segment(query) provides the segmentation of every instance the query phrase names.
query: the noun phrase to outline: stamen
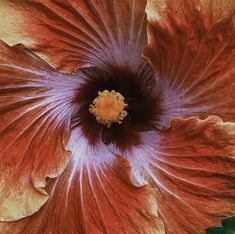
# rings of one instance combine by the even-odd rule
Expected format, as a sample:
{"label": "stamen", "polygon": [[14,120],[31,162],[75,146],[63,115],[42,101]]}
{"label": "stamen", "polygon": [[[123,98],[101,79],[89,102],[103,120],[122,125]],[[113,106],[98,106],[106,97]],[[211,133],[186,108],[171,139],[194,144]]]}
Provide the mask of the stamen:
{"label": "stamen", "polygon": [[97,121],[102,124],[107,125],[108,129],[110,127],[112,123],[116,123],[121,124],[123,119],[127,116],[127,112],[124,110],[127,106],[128,105],[124,102],[124,98],[119,92],[104,90],[103,92],[99,91],[98,93],[98,97],[94,99],[93,104],[90,105],[89,112],[93,114],[96,118]]}

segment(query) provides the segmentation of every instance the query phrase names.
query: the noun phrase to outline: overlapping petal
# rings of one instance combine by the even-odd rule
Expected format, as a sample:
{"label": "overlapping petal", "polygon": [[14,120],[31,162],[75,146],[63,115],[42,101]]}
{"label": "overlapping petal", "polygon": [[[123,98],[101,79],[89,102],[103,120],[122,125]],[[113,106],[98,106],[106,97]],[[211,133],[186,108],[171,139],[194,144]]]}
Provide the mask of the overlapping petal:
{"label": "overlapping petal", "polygon": [[163,220],[165,224],[167,233],[171,234],[204,234],[207,227],[220,224],[221,218],[235,214],[235,123],[225,123],[218,117],[213,116],[201,121],[196,117],[187,119],[175,118],[171,121],[171,125],[161,133],[161,138],[155,154],[149,162],[151,166],[147,170],[157,186],[157,202],[160,216]]}
{"label": "overlapping petal", "polygon": [[48,198],[47,192],[44,189],[47,177],[55,177],[62,173],[68,163],[70,158],[70,154],[66,147],[66,144],[69,136],[71,115],[75,110],[74,98],[79,79],[74,79],[74,77],[57,73],[51,67],[21,45],[10,47],[3,42],[0,42],[0,163],[0,221],[7,221],[16,220],[36,212],[45,203]]}
{"label": "overlapping petal", "polygon": [[[213,116],[201,121],[197,118],[183,119],[173,119],[170,126],[164,130],[157,132],[154,139],[151,131],[145,134],[146,152],[139,150],[129,155],[116,156],[118,152],[102,144],[92,148],[77,128],[73,129],[69,146],[73,153],[73,159],[64,174],[49,183],[45,191],[46,177],[57,177],[66,166],[70,157],[65,146],[68,138],[71,117],[76,107],[73,102],[79,79],[57,73],[48,65],[20,46],[11,48],[1,43],[0,60],[0,161],[0,192],[5,195],[0,197],[0,220],[14,220],[31,214],[38,210],[47,200],[47,192],[52,194],[48,202],[36,215],[11,223],[0,223],[0,232],[7,233],[15,232],[72,233],[164,233],[163,225],[157,214],[154,194],[157,193],[158,209],[169,233],[195,234],[204,233],[206,227],[219,223],[222,217],[235,213],[235,125],[229,122],[225,123],[220,118]],[[182,1],[167,0],[163,1],[149,0],[146,12],[148,17],[148,46],[144,53],[156,73],[156,78],[164,87],[163,93],[168,107],[175,106],[174,111],[167,113],[167,118],[173,114],[186,117],[195,115],[203,118],[213,114],[220,116],[224,121],[235,121],[235,42],[233,1],[202,1],[198,0]],[[126,66],[135,71],[143,64],[140,54],[145,43],[145,20],[144,11],[145,1],[95,1],[39,1],[2,1],[3,6],[15,13],[14,20],[19,19],[19,25],[14,29],[16,33],[21,33],[27,46],[43,56],[59,70],[73,72],[82,67],[94,66],[107,71],[115,66],[119,68]],[[144,170],[154,182],[155,192],[142,182]],[[135,176],[132,167],[135,163],[140,167]],[[0,19],[5,15],[1,9]]]}
{"label": "overlapping petal", "polygon": [[[205,233],[206,228],[220,223],[221,218],[235,213],[235,140],[235,125],[231,122],[222,121],[234,121],[235,111],[235,60],[234,1],[201,1],[197,0],[187,1],[161,1],[149,0],[146,11],[148,19],[148,45],[144,52],[156,74],[156,78],[162,80],[170,90],[174,90],[175,98],[171,102],[179,108],[174,114],[185,117],[197,116],[201,118],[209,117],[205,120],[200,120],[195,117],[188,119],[172,119],[170,127],[160,134],[161,139],[155,154],[150,161],[151,167],[147,170],[157,185],[157,198],[159,206],[159,212],[166,226],[167,233]],[[223,119],[213,116],[207,117],[211,115],[217,115]]]}
{"label": "overlapping petal", "polygon": [[111,66],[128,67],[135,70],[144,62],[140,55],[144,45],[146,44],[146,22],[144,9],[145,9],[146,0],[131,0],[125,1],[99,0],[85,1],[87,0],[73,1],[54,1],[50,0],[28,1],[8,1],[3,0],[0,12],[0,16],[4,21],[4,26],[1,26],[0,33],[1,37],[10,40],[15,34],[18,39],[21,34],[21,41],[36,52],[41,54],[49,63],[54,65],[58,69],[71,72],[75,71],[78,67],[98,66],[100,68],[104,67],[109,70]]}
{"label": "overlapping petal", "polygon": [[101,145],[99,147],[91,148],[86,140],[81,134],[77,128],[72,133],[68,147],[72,150],[73,158],[63,174],[55,180],[49,182],[47,189],[50,196],[49,200],[39,212],[32,216],[16,222],[6,223],[0,223],[0,232],[7,233],[63,233],[127,233],[125,234],[134,233],[165,233],[163,224],[157,213],[157,207],[154,192],[148,185],[137,187],[133,184],[131,177],[131,168],[129,163],[122,157],[113,154],[105,147]]}
{"label": "overlapping petal", "polygon": [[149,0],[147,6],[146,11],[148,19],[148,45],[144,53],[155,71],[158,78],[163,80],[167,83],[169,88],[174,90],[177,94],[177,98],[171,101],[179,106],[175,114],[182,116],[197,116],[205,118],[209,115],[218,115],[225,121],[235,121],[235,18],[235,8],[234,1],[227,0],[223,1],[218,0],[212,1],[208,0],[202,1],[198,0],[182,1],[165,0],[167,1]]}

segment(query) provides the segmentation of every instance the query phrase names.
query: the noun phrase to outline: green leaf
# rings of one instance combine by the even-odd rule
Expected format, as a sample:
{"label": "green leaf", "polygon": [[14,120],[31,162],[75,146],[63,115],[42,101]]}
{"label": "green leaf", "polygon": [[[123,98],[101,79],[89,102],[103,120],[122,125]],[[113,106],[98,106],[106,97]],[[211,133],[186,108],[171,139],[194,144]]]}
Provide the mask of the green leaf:
{"label": "green leaf", "polygon": [[214,227],[210,227],[206,229],[206,234],[225,234],[225,228],[221,226],[212,226]]}
{"label": "green leaf", "polygon": [[235,234],[235,216],[230,216],[232,217],[228,217],[224,219],[222,219],[222,226],[213,226],[206,229],[206,234]]}
{"label": "green leaf", "polygon": [[234,230],[235,232],[235,216],[230,216],[232,217],[228,217],[222,220],[222,225],[227,228],[230,229]]}

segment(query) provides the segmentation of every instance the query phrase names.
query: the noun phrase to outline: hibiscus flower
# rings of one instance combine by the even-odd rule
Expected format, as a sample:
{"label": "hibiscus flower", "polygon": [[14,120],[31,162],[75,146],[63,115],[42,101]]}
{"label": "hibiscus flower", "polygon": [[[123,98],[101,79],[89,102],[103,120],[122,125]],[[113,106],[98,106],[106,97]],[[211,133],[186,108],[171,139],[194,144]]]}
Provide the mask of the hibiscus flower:
{"label": "hibiscus flower", "polygon": [[46,233],[129,233],[202,234],[208,226],[220,224],[221,219],[235,213],[235,47],[234,1],[204,0],[147,0],[76,0],[47,1],[41,0],[1,0],[0,12],[0,109],[0,233]]}

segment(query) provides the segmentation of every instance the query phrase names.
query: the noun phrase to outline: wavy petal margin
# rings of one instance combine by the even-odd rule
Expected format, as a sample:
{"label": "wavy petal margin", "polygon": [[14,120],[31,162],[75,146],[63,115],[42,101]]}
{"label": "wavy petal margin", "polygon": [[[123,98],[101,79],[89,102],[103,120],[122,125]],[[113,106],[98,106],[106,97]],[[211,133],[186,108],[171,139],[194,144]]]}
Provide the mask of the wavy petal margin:
{"label": "wavy petal margin", "polygon": [[148,0],[146,11],[148,20],[148,45],[144,51],[144,55],[149,61],[156,73],[157,78],[164,80],[168,85],[168,87],[176,92],[179,100],[178,111],[174,114],[183,117],[197,116],[204,119],[210,115],[217,115],[225,121],[235,121],[235,2],[232,0],[219,1],[221,0],[191,0],[187,1],[181,0],[177,1],[171,0],[160,1],[156,0]]}
{"label": "wavy petal margin", "polygon": [[140,55],[143,48],[147,42],[145,8],[146,0],[131,0],[123,1],[101,0],[94,0],[90,1],[84,0],[63,0],[57,1],[49,0],[27,1],[29,0],[17,1],[1,0],[0,19],[4,22],[0,29],[0,37],[10,43],[16,37],[18,42],[24,43],[29,48],[43,56],[43,58],[59,70],[70,72],[75,72],[78,68],[83,67],[95,66],[108,69],[112,66],[125,67],[129,66],[130,69],[136,69],[143,64],[143,60]]}
{"label": "wavy petal margin", "polygon": [[149,162],[151,166],[147,171],[155,183],[157,190],[157,199],[159,214],[163,220],[168,234],[204,234],[207,227],[220,224],[220,219],[235,213],[235,123],[224,123],[219,117],[211,116],[204,120],[200,120],[196,117],[187,119],[175,118],[171,121],[171,125],[161,133],[161,140],[155,156]]}
{"label": "wavy petal margin", "polygon": [[0,41],[0,162],[0,221],[10,221],[19,219],[32,214],[39,210],[42,205],[47,201],[48,195],[44,188],[46,185],[46,177],[54,178],[61,174],[67,165],[70,158],[70,154],[66,147],[70,131],[70,122],[71,116],[76,107],[73,102],[79,79],[70,76],[57,73],[51,67],[21,45],[11,47]]}
{"label": "wavy petal margin", "polygon": [[49,200],[41,210],[34,215],[16,222],[6,223],[0,223],[0,232],[7,233],[57,233],[123,233],[127,234],[132,233],[152,233],[165,234],[164,225],[157,213],[157,207],[154,190],[147,186],[136,187],[131,181],[131,165],[122,157],[113,155],[106,147],[101,145],[95,148],[91,148],[86,140],[81,134],[78,129],[73,129],[68,146],[72,150],[73,158],[63,174],[55,180],[49,182],[47,189],[50,196]]}

